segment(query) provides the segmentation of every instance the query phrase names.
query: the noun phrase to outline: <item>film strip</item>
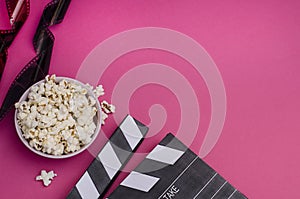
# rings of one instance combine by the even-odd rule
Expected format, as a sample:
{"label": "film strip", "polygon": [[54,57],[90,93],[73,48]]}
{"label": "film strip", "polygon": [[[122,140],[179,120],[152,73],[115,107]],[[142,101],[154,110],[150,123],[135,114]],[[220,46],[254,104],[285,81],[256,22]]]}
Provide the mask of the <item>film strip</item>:
{"label": "film strip", "polygon": [[48,28],[53,25],[61,23],[65,15],[71,0],[54,0],[47,4],[43,12],[33,39],[34,48],[37,54],[22,70],[17,76],[11,85],[8,91],[0,109],[0,121],[1,121],[14,104],[28,88],[36,82],[43,79],[48,73],[49,69],[52,51],[54,43],[54,36]]}
{"label": "film strip", "polygon": [[7,0],[5,1],[10,21],[11,29],[7,30],[0,30],[0,82],[1,80],[7,59],[8,49],[9,47],[25,22],[29,15],[30,9],[30,4],[29,0]]}
{"label": "film strip", "polygon": [[104,146],[98,155],[93,161],[85,172],[75,186],[71,191],[67,197],[67,199],[92,199],[101,198],[109,186],[120,171],[125,165],[139,145],[142,141],[148,131],[148,127],[146,126],[129,115],[127,116],[120,125],[115,131],[108,141]]}
{"label": "film strip", "polygon": [[184,198],[187,199],[210,199],[214,198],[237,199],[245,199],[246,197],[196,155],[176,138],[172,134],[168,134],[149,154],[139,165],[135,170],[130,173],[108,198],[113,199],[125,198],[136,199],[140,198],[147,199],[178,199]]}

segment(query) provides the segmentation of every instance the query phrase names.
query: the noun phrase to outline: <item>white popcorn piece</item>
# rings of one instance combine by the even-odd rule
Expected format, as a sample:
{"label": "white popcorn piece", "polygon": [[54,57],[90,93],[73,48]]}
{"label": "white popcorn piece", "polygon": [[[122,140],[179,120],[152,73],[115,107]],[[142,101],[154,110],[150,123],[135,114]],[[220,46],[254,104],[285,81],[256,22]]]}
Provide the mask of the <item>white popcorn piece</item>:
{"label": "white popcorn piece", "polygon": [[95,123],[91,123],[85,127],[85,131],[90,135],[95,131],[96,127]]}
{"label": "white popcorn piece", "polygon": [[110,113],[114,113],[115,111],[115,106],[111,104],[110,104],[106,101],[105,100],[101,102],[101,106],[105,113],[109,114]]}
{"label": "white popcorn piece", "polygon": [[25,112],[21,112],[17,114],[17,119],[22,120],[26,118],[28,114],[24,113]]}
{"label": "white popcorn piece", "polygon": [[104,90],[102,85],[100,85],[96,87],[94,91],[94,92],[97,98],[98,97],[103,96],[105,94],[104,91]]}
{"label": "white popcorn piece", "polygon": [[52,170],[47,173],[45,170],[41,170],[41,175],[37,176],[36,177],[37,182],[38,180],[42,180],[44,185],[45,187],[46,185],[46,187],[50,185],[52,180],[54,180],[52,179],[58,175],[52,171]]}
{"label": "white popcorn piece", "polygon": [[36,84],[35,86],[33,86],[32,85],[31,90],[33,93],[37,93],[37,92],[39,88]]}
{"label": "white popcorn piece", "polygon": [[86,133],[85,128],[81,127],[78,127],[77,130],[78,135],[80,140],[82,140],[83,144],[86,144],[90,142],[91,141],[91,137]]}
{"label": "white popcorn piece", "polygon": [[48,83],[50,80],[50,75],[46,75],[45,79]]}
{"label": "white popcorn piece", "polygon": [[67,108],[64,104],[60,104],[59,107],[58,111],[59,110],[56,115],[57,115],[57,119],[60,121],[65,120],[69,114],[69,112]]}
{"label": "white popcorn piece", "polygon": [[58,143],[60,144],[55,145],[53,154],[55,155],[59,155],[63,154],[64,150],[64,145],[62,143]]}
{"label": "white popcorn piece", "polygon": [[16,105],[14,105],[17,110],[20,106],[20,103],[18,102],[16,103],[14,104]]}

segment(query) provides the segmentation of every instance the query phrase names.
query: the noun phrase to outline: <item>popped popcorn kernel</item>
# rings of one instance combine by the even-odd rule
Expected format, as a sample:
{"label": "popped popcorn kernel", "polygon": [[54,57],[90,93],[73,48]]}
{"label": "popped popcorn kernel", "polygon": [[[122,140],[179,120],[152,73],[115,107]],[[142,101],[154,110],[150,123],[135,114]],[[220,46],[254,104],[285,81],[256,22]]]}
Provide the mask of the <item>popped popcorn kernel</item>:
{"label": "popped popcorn kernel", "polygon": [[98,97],[102,96],[103,94],[104,96],[104,90],[102,85],[99,85],[99,87],[98,85],[94,91],[95,95]]}
{"label": "popped popcorn kernel", "polygon": [[47,172],[45,170],[41,170],[41,175],[37,176],[36,177],[37,182],[38,180],[42,180],[44,185],[45,187],[46,185],[46,187],[50,185],[52,180],[54,180],[52,179],[58,175],[53,172],[55,171],[51,171]]}
{"label": "popped popcorn kernel", "polygon": [[115,106],[111,104],[110,104],[106,101],[105,100],[101,102],[101,106],[105,113],[109,114],[110,113],[114,113],[115,111]]}

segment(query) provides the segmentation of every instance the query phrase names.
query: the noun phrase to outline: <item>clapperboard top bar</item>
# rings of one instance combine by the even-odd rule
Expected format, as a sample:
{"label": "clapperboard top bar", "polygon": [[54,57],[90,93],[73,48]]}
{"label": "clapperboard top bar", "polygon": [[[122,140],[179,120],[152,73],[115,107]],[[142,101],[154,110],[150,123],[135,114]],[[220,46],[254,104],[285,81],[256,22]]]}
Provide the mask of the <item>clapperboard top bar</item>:
{"label": "clapperboard top bar", "polygon": [[107,189],[119,172],[125,165],[144,138],[148,130],[146,126],[129,115],[127,115],[120,125],[115,131],[96,157],[71,191],[67,197],[67,199],[95,199],[103,197],[104,194]]}
{"label": "clapperboard top bar", "polygon": [[172,134],[168,134],[149,154],[124,180],[108,198],[111,199],[126,199],[124,198],[133,199],[187,199],[207,199],[211,198],[218,199],[222,198],[231,199],[245,199],[246,197],[235,188],[214,170],[183,144],[176,138]]}

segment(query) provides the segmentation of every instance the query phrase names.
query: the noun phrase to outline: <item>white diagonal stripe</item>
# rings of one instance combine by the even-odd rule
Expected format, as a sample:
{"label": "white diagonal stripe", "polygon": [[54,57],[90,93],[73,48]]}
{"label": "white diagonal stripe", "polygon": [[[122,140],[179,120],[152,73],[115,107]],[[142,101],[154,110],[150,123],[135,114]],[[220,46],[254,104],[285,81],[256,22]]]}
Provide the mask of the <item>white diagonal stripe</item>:
{"label": "white diagonal stripe", "polygon": [[122,165],[120,161],[112,147],[109,141],[108,141],[101,151],[98,156],[99,158],[99,159],[103,165],[110,178],[111,180],[119,170],[120,169]]}
{"label": "white diagonal stripe", "polygon": [[143,137],[143,136],[140,131],[140,130],[134,120],[129,114],[125,119],[120,126],[120,128],[124,135],[132,150],[134,150],[137,145]]}
{"label": "white diagonal stripe", "polygon": [[228,198],[229,199],[234,195],[237,190],[236,188],[233,192]]}
{"label": "white diagonal stripe", "polygon": [[222,185],[215,193],[211,198],[212,199],[216,196],[219,191],[225,186],[226,183],[227,185],[227,181],[225,181]]}
{"label": "white diagonal stripe", "polygon": [[216,172],[209,180],[201,189],[196,195],[196,197],[195,195],[193,199],[195,199],[197,196],[198,198],[198,196],[208,185],[218,174]]}
{"label": "white diagonal stripe", "polygon": [[82,177],[80,179],[76,185],[76,187],[82,198],[83,199],[85,199],[98,198],[100,195],[97,190],[94,184],[87,171],[86,171]]}
{"label": "white diagonal stripe", "polygon": [[184,151],[182,151],[165,146],[159,145],[157,145],[147,156],[146,158],[158,161],[169,164],[173,165],[184,153]]}
{"label": "white diagonal stripe", "polygon": [[122,181],[121,185],[124,186],[142,191],[147,192],[159,181],[159,178],[143,174],[133,171]]}

